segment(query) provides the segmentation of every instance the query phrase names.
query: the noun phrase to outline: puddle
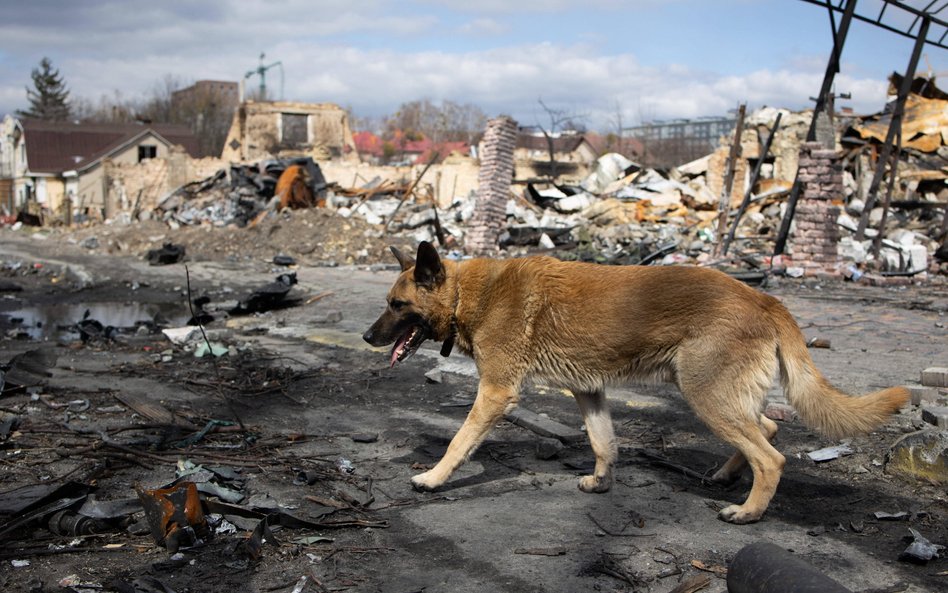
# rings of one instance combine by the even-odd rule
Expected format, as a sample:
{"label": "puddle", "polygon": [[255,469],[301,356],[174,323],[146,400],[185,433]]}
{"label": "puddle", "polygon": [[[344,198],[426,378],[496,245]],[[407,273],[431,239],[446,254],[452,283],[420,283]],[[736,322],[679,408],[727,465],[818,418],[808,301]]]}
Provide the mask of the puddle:
{"label": "puddle", "polygon": [[55,304],[33,307],[26,307],[9,311],[0,311],[0,327],[7,336],[27,337],[36,340],[57,340],[72,341],[80,338],[76,324],[85,318],[99,321],[103,326],[117,328],[121,334],[133,332],[141,325],[156,324],[163,326],[179,326],[185,324],[190,317],[187,307],[177,303],[107,303]]}

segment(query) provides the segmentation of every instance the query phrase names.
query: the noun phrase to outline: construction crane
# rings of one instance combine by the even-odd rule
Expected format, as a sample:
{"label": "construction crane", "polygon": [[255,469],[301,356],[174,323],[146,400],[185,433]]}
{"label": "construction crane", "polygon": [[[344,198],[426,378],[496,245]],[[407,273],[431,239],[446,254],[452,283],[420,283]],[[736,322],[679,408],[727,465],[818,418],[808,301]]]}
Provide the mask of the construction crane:
{"label": "construction crane", "polygon": [[283,100],[284,75],[282,61],[277,61],[268,65],[264,64],[265,53],[261,52],[260,57],[260,63],[255,69],[248,71],[245,75],[245,81],[255,74],[259,76],[259,95],[258,100],[266,100],[267,96],[266,91],[266,71],[276,66],[279,66],[281,83],[280,86],[280,99]]}

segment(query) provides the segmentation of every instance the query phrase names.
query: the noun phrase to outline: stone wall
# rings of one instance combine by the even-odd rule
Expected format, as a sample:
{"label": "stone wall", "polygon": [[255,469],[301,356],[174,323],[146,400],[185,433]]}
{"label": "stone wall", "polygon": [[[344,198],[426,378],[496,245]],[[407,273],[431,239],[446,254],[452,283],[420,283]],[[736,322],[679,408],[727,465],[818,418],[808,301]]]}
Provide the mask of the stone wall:
{"label": "stone wall", "polygon": [[837,220],[840,214],[843,197],[842,166],[839,153],[834,150],[825,149],[820,142],[806,142],[801,147],[799,161],[799,180],[803,187],[794,216],[795,230],[793,237],[793,263],[803,268],[806,274],[827,273],[836,273],[838,264],[837,244],[840,237]]}
{"label": "stone wall", "polygon": [[[174,147],[167,159],[150,159],[140,163],[126,164],[107,161],[103,164],[102,173],[107,176],[107,183],[109,190],[106,212],[110,217],[120,212],[148,212],[154,209],[163,196],[187,183],[203,179],[228,166],[226,162],[220,159],[210,157],[193,160],[181,147]],[[89,203],[83,205],[94,209],[102,205]]]}

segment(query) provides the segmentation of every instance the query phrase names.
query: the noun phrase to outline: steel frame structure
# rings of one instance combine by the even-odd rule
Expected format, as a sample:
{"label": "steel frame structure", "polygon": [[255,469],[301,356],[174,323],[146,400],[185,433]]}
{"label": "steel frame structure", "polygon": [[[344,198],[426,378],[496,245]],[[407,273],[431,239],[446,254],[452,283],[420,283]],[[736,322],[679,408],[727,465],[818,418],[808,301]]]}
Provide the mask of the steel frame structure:
{"label": "steel frame structure", "polygon": [[[862,240],[886,167],[890,167],[891,175],[895,175],[899,151],[893,152],[894,141],[901,133],[901,125],[905,105],[922,51],[926,44],[948,50],[948,22],[939,16],[943,12],[948,13],[948,0],[923,0],[912,3],[902,0],[863,0],[863,11],[857,11],[857,0],[801,0],[825,8],[828,12],[834,44],[828,62],[821,90],[816,102],[807,141],[816,140],[816,125],[819,114],[825,110],[830,97],[835,76],[839,71],[839,62],[850,24],[855,19],[915,40],[915,44],[894,105],[887,135],[879,153],[877,164],[856,235],[856,240]],[[785,215],[776,240],[774,255],[783,253],[796,205],[802,188],[798,179],[794,181]],[[879,8],[878,13],[872,16],[864,9],[867,3]],[[841,18],[838,27],[836,21],[837,15]]]}

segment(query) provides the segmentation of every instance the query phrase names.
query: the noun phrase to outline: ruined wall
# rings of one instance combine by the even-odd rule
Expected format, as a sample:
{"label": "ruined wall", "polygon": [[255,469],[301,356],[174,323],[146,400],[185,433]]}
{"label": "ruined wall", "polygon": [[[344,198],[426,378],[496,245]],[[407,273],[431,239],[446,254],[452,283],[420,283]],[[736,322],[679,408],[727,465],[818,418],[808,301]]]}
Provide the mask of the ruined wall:
{"label": "ruined wall", "polygon": [[121,213],[150,212],[165,195],[187,183],[203,179],[226,167],[225,161],[214,158],[193,159],[180,147],[173,147],[167,158],[151,159],[140,163],[106,160],[99,166],[80,177],[75,207],[81,212],[86,212],[94,218],[113,218]]}
{"label": "ruined wall", "polygon": [[[730,152],[730,144],[719,147],[710,155],[706,177],[706,183],[710,191],[716,198],[720,198],[723,191],[728,157]],[[746,154],[737,159],[731,193],[731,208],[739,207],[745,193],[750,173]]]}
{"label": "ruined wall", "polygon": [[[444,208],[450,205],[454,197],[466,197],[477,190],[479,166],[477,161],[468,157],[450,157],[442,163],[431,166],[419,184],[423,188],[430,186],[439,207]],[[401,167],[372,165],[342,161],[326,161],[318,163],[327,181],[337,183],[342,187],[361,187],[376,178],[398,183],[404,181],[410,182],[417,177],[424,168],[424,165],[405,166]]]}
{"label": "ruined wall", "polygon": [[798,178],[802,185],[802,192],[795,213],[795,231],[793,235],[793,263],[804,268],[805,273],[835,273],[838,262],[837,245],[839,238],[839,230],[836,221],[839,216],[843,197],[842,166],[839,153],[834,150],[824,149],[820,142],[808,142],[801,147]]}
{"label": "ruined wall", "polygon": [[[805,140],[809,127],[812,111],[798,113],[770,108],[762,108],[747,117],[741,139],[741,157],[738,161],[731,198],[732,206],[736,207],[740,202],[747,188],[756,161],[761,158],[766,158],[766,165],[762,168],[759,183],[770,179],[780,181],[779,185],[789,188],[796,175],[801,147]],[[723,186],[726,164],[732,138],[724,138],[719,146],[712,154],[709,161],[706,182],[713,195],[720,196]],[[780,127],[777,131],[767,156],[762,155],[764,144],[778,113],[782,114]]]}
{"label": "ruined wall", "polygon": [[[245,162],[280,156],[309,156],[318,161],[333,159],[357,160],[358,158],[346,110],[334,104],[317,104],[286,102],[257,102],[249,101],[241,104],[236,112],[220,158],[230,162]],[[288,137],[291,117],[305,117],[305,128],[297,139]]]}

